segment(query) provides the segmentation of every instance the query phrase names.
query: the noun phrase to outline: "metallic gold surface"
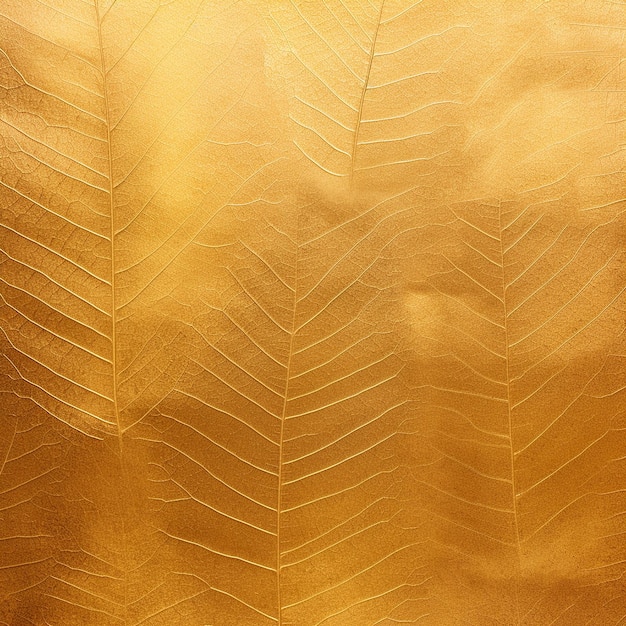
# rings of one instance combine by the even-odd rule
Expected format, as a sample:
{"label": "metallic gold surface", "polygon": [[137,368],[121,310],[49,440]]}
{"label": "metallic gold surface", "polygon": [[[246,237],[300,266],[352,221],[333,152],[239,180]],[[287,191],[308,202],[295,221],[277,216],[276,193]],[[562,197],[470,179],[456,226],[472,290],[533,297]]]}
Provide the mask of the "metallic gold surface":
{"label": "metallic gold surface", "polygon": [[625,59],[626,4],[617,0],[374,0],[0,0],[0,624],[15,626],[166,626],[561,625],[617,626],[626,622],[626,448]]}

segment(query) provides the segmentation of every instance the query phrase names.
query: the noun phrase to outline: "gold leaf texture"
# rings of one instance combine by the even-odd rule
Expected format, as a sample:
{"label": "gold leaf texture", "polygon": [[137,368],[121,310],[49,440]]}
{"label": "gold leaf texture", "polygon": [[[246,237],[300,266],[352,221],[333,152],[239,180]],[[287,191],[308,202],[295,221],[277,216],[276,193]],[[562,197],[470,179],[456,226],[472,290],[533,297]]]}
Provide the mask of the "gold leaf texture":
{"label": "gold leaf texture", "polygon": [[626,4],[617,0],[264,0],[0,0],[0,624],[10,626],[163,626],[562,625],[616,626],[626,621],[626,446],[625,59]]}

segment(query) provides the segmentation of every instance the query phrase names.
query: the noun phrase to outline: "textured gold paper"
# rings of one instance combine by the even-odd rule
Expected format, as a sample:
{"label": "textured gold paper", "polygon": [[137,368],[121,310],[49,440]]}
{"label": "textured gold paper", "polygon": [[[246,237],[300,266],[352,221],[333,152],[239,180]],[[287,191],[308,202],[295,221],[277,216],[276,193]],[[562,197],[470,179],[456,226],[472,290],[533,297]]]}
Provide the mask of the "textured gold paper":
{"label": "textured gold paper", "polygon": [[626,2],[600,0],[0,0],[0,625],[5,626],[453,626],[615,626],[626,623],[626,261],[625,256]]}

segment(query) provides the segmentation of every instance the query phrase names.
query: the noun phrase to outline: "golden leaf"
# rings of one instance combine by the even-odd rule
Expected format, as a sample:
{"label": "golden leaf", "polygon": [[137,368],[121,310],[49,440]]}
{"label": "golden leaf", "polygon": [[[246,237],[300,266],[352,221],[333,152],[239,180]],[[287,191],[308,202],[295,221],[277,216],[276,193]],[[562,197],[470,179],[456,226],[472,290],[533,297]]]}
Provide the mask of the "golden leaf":
{"label": "golden leaf", "polygon": [[616,1],[360,0],[0,0],[0,392],[0,624],[20,626],[323,625],[616,625],[626,621],[626,457],[624,159],[626,104],[623,70],[626,4]]}

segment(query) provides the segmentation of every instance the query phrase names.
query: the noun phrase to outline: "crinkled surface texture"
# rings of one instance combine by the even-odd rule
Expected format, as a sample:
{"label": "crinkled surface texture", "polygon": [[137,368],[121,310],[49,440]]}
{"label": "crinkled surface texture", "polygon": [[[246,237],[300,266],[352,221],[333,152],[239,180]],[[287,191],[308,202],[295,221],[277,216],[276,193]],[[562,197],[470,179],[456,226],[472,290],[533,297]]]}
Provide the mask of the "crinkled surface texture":
{"label": "crinkled surface texture", "polygon": [[148,626],[575,625],[608,626],[626,623],[626,288],[624,147],[626,143],[626,3],[615,0],[384,0],[0,0],[0,624],[15,626]]}

